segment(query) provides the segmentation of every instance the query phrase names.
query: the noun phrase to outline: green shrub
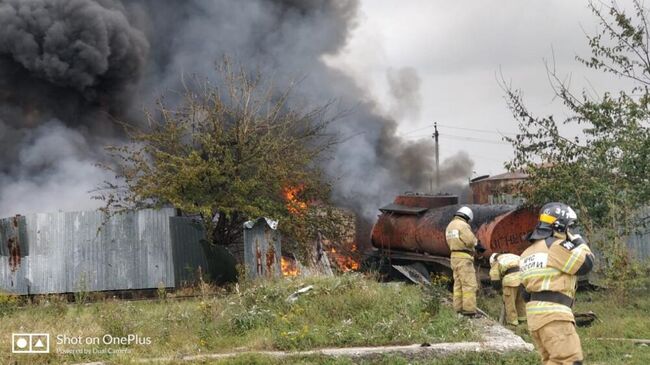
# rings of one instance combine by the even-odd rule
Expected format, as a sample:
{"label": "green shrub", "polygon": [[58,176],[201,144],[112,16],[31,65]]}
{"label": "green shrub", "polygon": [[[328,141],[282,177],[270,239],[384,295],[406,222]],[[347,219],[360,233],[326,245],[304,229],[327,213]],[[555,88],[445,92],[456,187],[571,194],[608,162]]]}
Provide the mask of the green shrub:
{"label": "green shrub", "polygon": [[17,310],[20,304],[20,301],[18,297],[12,294],[0,293],[0,317],[12,314],[13,312]]}

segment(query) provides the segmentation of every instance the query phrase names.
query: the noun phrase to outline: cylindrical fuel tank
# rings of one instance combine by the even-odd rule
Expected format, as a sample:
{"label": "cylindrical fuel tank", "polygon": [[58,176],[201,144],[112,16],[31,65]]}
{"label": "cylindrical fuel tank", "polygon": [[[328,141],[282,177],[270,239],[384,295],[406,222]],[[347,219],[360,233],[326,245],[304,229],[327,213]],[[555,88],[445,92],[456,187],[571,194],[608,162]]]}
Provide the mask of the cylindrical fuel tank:
{"label": "cylindrical fuel tank", "polygon": [[400,205],[412,207],[420,207],[429,209],[458,204],[458,196],[452,195],[433,195],[413,193],[405,193],[407,194],[400,195],[395,198],[394,203]]}
{"label": "cylindrical fuel tank", "polygon": [[[449,256],[450,252],[446,243],[445,232],[447,226],[461,205],[452,205],[433,209],[429,209],[420,213],[405,214],[397,211],[384,210],[372,230],[371,239],[373,246],[385,250],[397,250],[424,253],[440,256]],[[537,214],[535,210],[519,208],[509,205],[467,205],[474,212],[474,218],[470,225],[481,243],[488,249],[484,254],[487,258],[493,252],[507,252],[519,254],[528,246],[523,237],[535,227],[537,220]]]}

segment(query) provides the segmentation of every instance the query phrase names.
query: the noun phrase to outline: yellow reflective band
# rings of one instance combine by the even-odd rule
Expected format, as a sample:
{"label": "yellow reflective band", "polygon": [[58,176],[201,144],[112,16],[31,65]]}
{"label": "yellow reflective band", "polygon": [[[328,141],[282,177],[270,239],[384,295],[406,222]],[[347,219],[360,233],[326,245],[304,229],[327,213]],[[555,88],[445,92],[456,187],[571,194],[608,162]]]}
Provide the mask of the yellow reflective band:
{"label": "yellow reflective band", "polygon": [[560,312],[565,313],[573,313],[571,308],[560,304],[548,302],[532,302],[527,304],[526,309],[528,314],[554,313]]}
{"label": "yellow reflective band", "polygon": [[456,258],[466,258],[473,259],[473,256],[465,252],[452,252],[451,255],[451,257]]}
{"label": "yellow reflective band", "polygon": [[462,295],[462,293],[458,292],[454,292],[453,295],[455,297],[461,297]]}
{"label": "yellow reflective band", "polygon": [[549,290],[550,286],[551,276],[547,276],[543,279],[542,288],[540,289],[545,290]]}
{"label": "yellow reflective band", "polygon": [[512,273],[505,276],[502,281],[503,286],[518,286],[520,282],[520,277],[519,272],[515,273]]}
{"label": "yellow reflective band", "polygon": [[571,256],[569,260],[564,265],[562,270],[566,272],[570,272],[581,255],[583,250],[580,246],[573,251]]}
{"label": "yellow reflective band", "polygon": [[521,276],[522,279],[527,279],[534,278],[543,277],[550,276],[548,277],[556,276],[562,273],[561,272],[561,271],[555,268],[546,267],[548,268],[543,268],[528,270],[522,273]]}
{"label": "yellow reflective band", "polygon": [[464,297],[474,297],[475,295],[475,293],[471,292],[463,292],[462,295]]}
{"label": "yellow reflective band", "polygon": [[540,215],[539,220],[540,221],[544,223],[550,224],[554,223],[557,219],[557,218],[547,214],[545,214],[544,213]]}
{"label": "yellow reflective band", "polygon": [[558,313],[567,313],[571,314],[573,313],[570,309],[561,307],[562,306],[557,306],[559,307],[554,307],[532,308],[527,308],[527,313],[530,314],[539,314]]}

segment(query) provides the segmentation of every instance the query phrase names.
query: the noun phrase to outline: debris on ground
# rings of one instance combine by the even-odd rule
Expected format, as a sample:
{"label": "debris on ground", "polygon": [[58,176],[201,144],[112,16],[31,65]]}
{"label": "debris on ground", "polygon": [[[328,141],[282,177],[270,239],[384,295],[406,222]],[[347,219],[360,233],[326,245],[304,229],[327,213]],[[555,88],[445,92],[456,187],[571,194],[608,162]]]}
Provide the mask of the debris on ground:
{"label": "debris on ground", "polygon": [[597,319],[597,315],[594,312],[590,311],[589,312],[579,313],[574,313],[575,321],[577,327],[587,327],[591,326],[593,322]]}
{"label": "debris on ground", "polygon": [[292,303],[296,301],[301,295],[306,293],[312,290],[314,287],[313,285],[309,285],[298,290],[289,296],[286,300],[287,302]]}
{"label": "debris on ground", "polygon": [[419,284],[425,286],[431,286],[430,280],[414,267],[410,265],[392,265],[392,267],[402,274],[411,281],[416,284]]}

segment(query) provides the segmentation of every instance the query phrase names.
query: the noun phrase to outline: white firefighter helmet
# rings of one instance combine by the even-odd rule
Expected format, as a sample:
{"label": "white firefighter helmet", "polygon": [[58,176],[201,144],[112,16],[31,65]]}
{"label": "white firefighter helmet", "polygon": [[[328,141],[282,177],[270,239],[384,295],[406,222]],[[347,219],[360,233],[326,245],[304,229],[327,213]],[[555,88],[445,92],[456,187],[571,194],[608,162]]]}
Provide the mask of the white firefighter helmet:
{"label": "white firefighter helmet", "polygon": [[458,217],[464,218],[469,222],[471,222],[472,221],[474,216],[472,211],[469,207],[465,206],[462,206],[455,214],[455,216],[460,216]]}
{"label": "white firefighter helmet", "polygon": [[490,257],[489,262],[491,266],[494,265],[495,261],[496,261],[497,257],[499,254],[497,253],[493,253]]}

